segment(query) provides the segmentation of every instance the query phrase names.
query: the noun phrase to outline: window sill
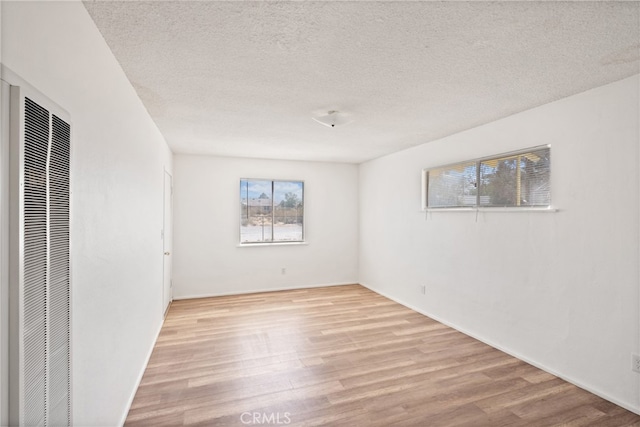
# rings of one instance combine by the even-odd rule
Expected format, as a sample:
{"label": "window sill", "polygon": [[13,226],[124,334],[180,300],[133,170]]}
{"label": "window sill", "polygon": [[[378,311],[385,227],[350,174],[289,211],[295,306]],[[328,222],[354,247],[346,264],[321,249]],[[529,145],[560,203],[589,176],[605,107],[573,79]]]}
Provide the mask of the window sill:
{"label": "window sill", "polygon": [[308,245],[308,242],[304,241],[298,241],[294,242],[274,242],[252,243],[241,243],[236,246],[241,248],[248,247],[261,247],[284,246],[293,246]]}
{"label": "window sill", "polygon": [[422,212],[430,213],[435,212],[490,212],[503,213],[507,212],[512,213],[529,213],[533,212],[550,213],[558,212],[559,208],[547,207],[478,207],[480,208],[472,207],[466,208],[427,208],[422,210]]}

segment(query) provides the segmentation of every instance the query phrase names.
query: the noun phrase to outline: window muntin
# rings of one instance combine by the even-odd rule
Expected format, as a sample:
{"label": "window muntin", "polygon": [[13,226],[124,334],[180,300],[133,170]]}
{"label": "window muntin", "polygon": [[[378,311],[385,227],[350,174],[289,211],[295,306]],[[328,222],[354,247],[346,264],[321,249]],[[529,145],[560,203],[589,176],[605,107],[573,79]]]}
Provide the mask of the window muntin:
{"label": "window muntin", "polygon": [[545,146],[517,152],[425,170],[425,208],[506,207],[547,207],[551,206],[550,185],[550,147]]}
{"label": "window muntin", "polygon": [[303,216],[304,210],[304,183],[300,181],[268,180],[259,179],[240,179],[240,203],[241,207],[240,222],[240,243],[303,242],[304,238]]}

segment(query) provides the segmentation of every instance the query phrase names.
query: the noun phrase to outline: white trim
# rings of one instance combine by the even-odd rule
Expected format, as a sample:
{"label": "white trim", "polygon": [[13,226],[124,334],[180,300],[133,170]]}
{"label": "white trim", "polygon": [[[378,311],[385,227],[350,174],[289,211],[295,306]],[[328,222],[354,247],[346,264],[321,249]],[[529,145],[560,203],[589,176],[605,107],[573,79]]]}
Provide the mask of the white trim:
{"label": "white trim", "polygon": [[[238,245],[238,247],[253,246],[257,246],[263,244],[271,245],[284,244],[305,244],[306,232],[306,215],[305,206],[306,204],[305,199],[307,191],[305,180],[295,179],[279,179],[271,178],[273,179],[255,178],[245,178],[239,177],[240,189],[242,188],[242,181],[268,181],[272,182],[272,191],[273,189],[273,183],[278,182],[298,182],[302,183],[302,205],[303,209],[302,220],[303,218],[302,227],[302,241],[293,242],[279,241],[272,242],[248,243],[243,244],[241,241]],[[242,196],[240,192],[240,204],[237,205],[237,216],[236,214],[237,221],[238,237],[240,241],[242,238],[242,214],[241,209]],[[275,207],[273,198],[272,200],[272,209]],[[272,237],[274,237],[273,230],[272,231]]]}
{"label": "white trim", "polygon": [[181,296],[174,297],[174,300],[184,300],[206,298],[226,296],[252,294],[270,292],[288,291],[308,289],[319,288],[323,287],[346,286],[358,284],[357,282],[351,282],[347,283],[341,283],[323,284],[289,287],[283,287],[264,289],[260,289],[237,291],[222,292],[216,293],[200,294]]}
{"label": "white trim", "polygon": [[632,412],[640,415],[640,407],[633,407],[610,396],[603,392],[585,384],[580,381],[549,368],[546,366],[494,342],[469,331],[436,315],[430,313],[411,304],[406,303],[381,291],[362,283],[359,284],[374,292],[406,307],[456,330],[479,341],[533,366],[544,371],[560,378],[576,386]]}
{"label": "white trim", "polygon": [[0,255],[0,425],[9,425],[9,318],[9,237],[10,233],[9,222],[10,189],[9,185],[10,175],[9,171],[10,117],[10,85],[6,82],[0,80],[0,132]]}
{"label": "white trim", "polygon": [[[172,264],[173,257],[171,253],[173,250],[173,175],[163,166],[163,200],[162,211],[163,215],[162,232],[162,260],[163,258],[162,273],[163,278],[162,285],[162,310],[163,316],[165,316],[172,300],[173,291],[172,286],[173,265]],[[167,213],[166,208],[167,202],[166,198],[167,196],[166,191],[167,177],[168,175],[170,183],[169,200],[169,226],[171,239],[169,248],[166,247],[166,237],[167,231],[165,228],[167,221]],[[165,268],[167,261],[170,265],[169,282],[169,298],[165,306],[166,279],[165,275],[167,269]],[[170,255],[165,255],[167,251]]]}
{"label": "white trim", "polygon": [[124,413],[121,417],[121,421],[118,425],[121,427],[123,426],[125,422],[136,394],[141,382],[154,349],[161,331],[164,325],[165,317],[163,317],[158,329],[156,333],[152,344],[146,356],[145,361],[141,370],[137,378],[131,394],[127,402]]}
{"label": "white trim", "polygon": [[60,118],[71,125],[73,125],[69,112],[57,104],[36,87],[35,87],[22,78],[5,65],[0,63],[0,79],[8,83],[12,86],[18,86],[25,96],[35,98],[38,104],[53,113]]}
{"label": "white trim", "polygon": [[273,242],[251,243],[241,243],[236,246],[239,247],[261,247],[282,246],[289,246],[304,245],[308,245],[309,243],[305,241],[293,241],[291,242]]}
{"label": "white trim", "polygon": [[[474,159],[465,160],[443,165],[424,168],[422,170],[421,193],[422,210],[456,210],[461,209],[466,210],[470,208],[475,210],[484,208],[480,203],[481,194],[475,194],[478,198],[474,204],[468,207],[464,206],[460,206],[435,208],[428,207],[428,196],[429,172],[435,170],[448,168],[465,164],[475,164],[476,168],[476,186],[479,192],[481,183],[480,170],[480,163],[491,160],[497,160],[529,153],[539,150],[547,149],[551,150],[551,144],[547,144],[528,148]],[[524,209],[538,209],[517,206],[513,206],[505,209],[511,208]],[[504,209],[499,207],[495,208],[486,207],[486,209]],[[549,170],[549,175],[551,178],[551,170]],[[543,209],[550,209],[550,206]]]}

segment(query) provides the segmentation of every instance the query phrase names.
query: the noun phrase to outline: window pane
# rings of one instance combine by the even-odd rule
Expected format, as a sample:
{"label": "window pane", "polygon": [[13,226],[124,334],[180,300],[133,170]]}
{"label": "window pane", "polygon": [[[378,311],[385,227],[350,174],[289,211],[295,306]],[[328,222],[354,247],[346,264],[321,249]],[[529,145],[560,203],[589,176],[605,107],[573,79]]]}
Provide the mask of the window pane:
{"label": "window pane", "polygon": [[444,207],[454,207],[475,206],[477,199],[477,185],[476,162],[466,162],[450,166],[428,170],[428,194],[427,206],[431,208]]}
{"label": "window pane", "polygon": [[303,241],[303,183],[298,181],[274,181],[274,241]]}
{"label": "window pane", "polygon": [[276,242],[281,241],[303,241],[303,181],[280,181],[240,179],[240,204],[241,211],[240,243]]}
{"label": "window pane", "polygon": [[241,180],[240,190],[241,210],[241,242],[267,242],[272,241],[272,181],[262,180]]}
{"label": "window pane", "polygon": [[539,150],[487,160],[480,162],[480,205],[485,206],[513,207],[524,206],[550,206],[550,148],[545,148]]}

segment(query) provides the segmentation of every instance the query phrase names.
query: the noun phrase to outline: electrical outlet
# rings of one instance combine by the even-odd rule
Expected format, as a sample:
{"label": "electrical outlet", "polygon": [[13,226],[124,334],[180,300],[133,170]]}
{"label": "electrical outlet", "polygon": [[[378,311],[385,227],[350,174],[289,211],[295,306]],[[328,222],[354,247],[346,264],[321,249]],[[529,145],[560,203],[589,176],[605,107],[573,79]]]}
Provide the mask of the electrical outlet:
{"label": "electrical outlet", "polygon": [[286,268],[281,268],[281,274],[284,275],[286,274]]}
{"label": "electrical outlet", "polygon": [[420,290],[421,294],[426,295],[426,285],[421,285]]}
{"label": "electrical outlet", "polygon": [[632,370],[636,372],[640,373],[640,355],[634,354],[632,356]]}

